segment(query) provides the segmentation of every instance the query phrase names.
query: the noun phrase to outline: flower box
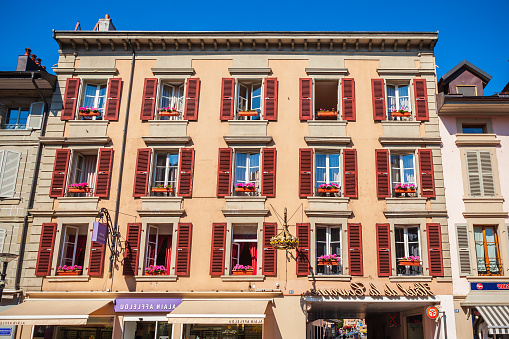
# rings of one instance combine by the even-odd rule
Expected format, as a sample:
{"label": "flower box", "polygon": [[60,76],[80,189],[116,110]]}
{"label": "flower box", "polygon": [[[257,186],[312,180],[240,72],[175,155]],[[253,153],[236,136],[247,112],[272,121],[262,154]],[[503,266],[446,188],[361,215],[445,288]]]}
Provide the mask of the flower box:
{"label": "flower box", "polygon": [[318,265],[321,266],[326,266],[324,265],[331,266],[337,266],[339,265],[339,261],[333,260],[329,260],[327,261],[318,261]]}
{"label": "flower box", "polygon": [[166,272],[155,272],[149,273],[151,272],[145,272],[144,275],[166,275]]}
{"label": "flower box", "polygon": [[415,193],[416,191],[415,189],[403,188],[404,189],[400,188],[395,188],[395,193]]}
{"label": "flower box", "polygon": [[235,192],[255,192],[255,187],[235,187]]}
{"label": "flower box", "polygon": [[79,111],[79,116],[84,117],[96,117],[101,115],[101,112],[99,111],[94,112],[92,111]]}
{"label": "flower box", "polygon": [[253,275],[254,271],[255,270],[234,270],[232,271],[233,275]]}
{"label": "flower box", "polygon": [[60,276],[76,276],[81,275],[82,271],[80,270],[76,271],[57,271],[57,275]]}
{"label": "flower box", "polygon": [[390,113],[391,117],[409,117],[411,116],[411,112],[406,111],[402,112],[396,111],[397,112],[392,112]]}
{"label": "flower box", "polygon": [[317,117],[337,117],[337,111],[318,111],[317,115],[319,116]]}
{"label": "flower box", "polygon": [[339,188],[318,188],[318,193],[337,193],[339,192]]}
{"label": "flower box", "polygon": [[238,114],[240,117],[257,116],[259,115],[259,112],[257,111],[239,111]]}
{"label": "flower box", "polygon": [[90,188],[88,187],[68,187],[68,193],[88,193],[90,192]]}
{"label": "flower box", "polygon": [[401,266],[421,266],[421,261],[419,260],[412,261],[410,260],[404,260],[402,259],[398,261],[398,265]]}
{"label": "flower box", "polygon": [[159,187],[152,187],[151,190],[154,193],[169,193],[173,192],[173,188]]}
{"label": "flower box", "polygon": [[175,110],[176,111],[159,111],[159,116],[162,117],[166,117],[179,116],[180,114],[180,112]]}

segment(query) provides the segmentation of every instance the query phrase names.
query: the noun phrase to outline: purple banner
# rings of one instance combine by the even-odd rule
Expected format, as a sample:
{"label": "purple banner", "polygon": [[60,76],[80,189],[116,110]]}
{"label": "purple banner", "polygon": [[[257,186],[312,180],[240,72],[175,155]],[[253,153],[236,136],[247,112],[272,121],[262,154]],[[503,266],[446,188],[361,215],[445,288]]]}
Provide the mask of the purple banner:
{"label": "purple banner", "polygon": [[164,312],[169,313],[182,303],[182,299],[169,299],[165,298],[161,299],[139,298],[115,298],[114,311],[117,312],[135,312],[139,313],[148,312]]}
{"label": "purple banner", "polygon": [[94,222],[93,226],[92,241],[102,244],[106,244],[107,229],[107,225],[102,223],[96,222]]}

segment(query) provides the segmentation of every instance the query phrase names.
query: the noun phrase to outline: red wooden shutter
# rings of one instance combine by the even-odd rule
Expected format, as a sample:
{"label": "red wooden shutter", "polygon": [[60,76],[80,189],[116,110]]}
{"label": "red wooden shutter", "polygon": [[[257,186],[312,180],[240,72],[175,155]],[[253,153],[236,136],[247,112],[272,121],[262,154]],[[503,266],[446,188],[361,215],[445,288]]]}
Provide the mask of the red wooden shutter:
{"label": "red wooden shutter", "polygon": [[68,166],[70,153],[70,149],[57,149],[56,152],[54,166],[51,183],[49,197],[63,197],[65,189],[67,170],[68,172]]}
{"label": "red wooden shutter", "polygon": [[307,148],[301,148],[299,151],[299,196],[304,197],[313,196],[313,179],[312,175],[313,171],[313,149]]}
{"label": "red wooden shutter", "polygon": [[376,179],[377,187],[377,197],[382,198],[391,197],[391,190],[389,176],[389,151],[385,149],[376,149],[375,152],[376,171],[377,181]]}
{"label": "red wooden shutter", "polygon": [[141,197],[147,195],[147,190],[149,174],[151,154],[151,148],[144,148],[142,149],[138,149],[136,165],[134,185],[133,192],[133,197]]}
{"label": "red wooden shutter", "polygon": [[275,175],[276,171],[276,148],[262,148],[262,170],[261,193],[262,196],[271,197],[275,197],[275,193],[276,177]]}
{"label": "red wooden shutter", "polygon": [[300,104],[300,120],[311,120],[313,117],[313,101],[312,99],[313,83],[312,79],[308,78],[300,78],[300,88],[299,92]]}
{"label": "red wooden shutter", "polygon": [[342,78],[342,87],[343,119],[349,121],[356,121],[355,98],[355,83],[354,79],[348,78]]}
{"label": "red wooden shutter", "polygon": [[111,173],[113,158],[113,148],[102,148],[99,150],[99,154],[97,170],[97,175],[95,191],[95,196],[100,197],[108,197],[110,183],[111,177]]}
{"label": "red wooden shutter", "polygon": [[429,121],[429,115],[427,97],[427,87],[425,79],[413,79],[414,88],[415,102],[416,120],[421,121]]}
{"label": "red wooden shutter", "polygon": [[277,232],[277,223],[264,223],[263,226],[263,275],[270,276],[277,276],[277,250],[271,246],[270,241],[272,237],[276,236]]}
{"label": "red wooden shutter", "polygon": [[192,227],[192,223],[179,223],[178,226],[177,243],[176,264],[176,268],[175,272],[177,276],[188,276],[190,269],[190,257],[191,245]]}
{"label": "red wooden shutter", "polygon": [[123,275],[132,276],[137,275],[138,272],[139,251],[141,231],[141,223],[129,223],[128,226],[126,241],[124,259],[123,271]]}
{"label": "red wooden shutter", "polygon": [[372,96],[373,114],[374,120],[380,121],[386,119],[385,96],[384,83],[384,79],[372,79]]}
{"label": "red wooden shutter", "polygon": [[444,276],[443,267],[442,247],[441,230],[441,225],[438,223],[427,223],[427,231],[429,267],[429,272],[431,276]]}
{"label": "red wooden shutter", "polygon": [[419,160],[420,176],[421,189],[421,193],[422,197],[435,197],[434,172],[433,167],[432,150],[428,149],[418,149]]}
{"label": "red wooden shutter", "polygon": [[310,269],[310,223],[296,223],[297,231],[297,236],[299,240],[299,244],[297,247],[297,258],[296,262],[297,266],[297,276],[309,275]]}
{"label": "red wooden shutter", "polygon": [[194,164],[194,148],[183,148],[180,150],[179,169],[179,180],[178,195],[182,197],[191,197],[192,195],[193,172]]}
{"label": "red wooden shutter", "polygon": [[277,106],[278,102],[277,98],[278,94],[278,85],[277,78],[264,78],[264,113],[263,117],[267,120],[277,120]]}
{"label": "red wooden shutter", "polygon": [[198,112],[198,103],[200,83],[200,78],[188,78],[186,88],[187,92],[186,97],[184,113],[184,119],[191,121],[196,121]]}
{"label": "red wooden shutter", "polygon": [[229,196],[231,191],[231,178],[232,156],[232,148],[219,148],[218,172],[217,193],[217,197],[222,197]]}
{"label": "red wooden shutter", "polygon": [[226,235],[226,223],[213,223],[212,228],[211,256],[210,268],[210,272],[211,276],[220,276],[224,274],[225,268],[225,257]]}
{"label": "red wooden shutter", "polygon": [[378,276],[383,277],[390,276],[392,271],[391,254],[390,228],[390,224],[376,224],[377,243],[378,263]]}
{"label": "red wooden shutter", "polygon": [[57,223],[43,223],[40,238],[40,242],[38,255],[35,272],[35,276],[45,276],[50,275],[51,268],[52,262],[52,257],[54,246]]}
{"label": "red wooden shutter", "polygon": [[221,105],[220,118],[222,121],[227,120],[232,120],[234,116],[234,99],[235,79],[231,78],[222,78],[221,101]]}
{"label": "red wooden shutter", "polygon": [[147,78],[146,77],[144,85],[141,109],[140,120],[150,120],[154,119],[155,104],[156,100],[157,84],[157,79]]}
{"label": "red wooden shutter", "polygon": [[358,187],[357,180],[357,164],[356,149],[344,149],[343,153],[344,167],[344,196],[347,197],[357,198],[357,193],[358,195],[357,188]]}
{"label": "red wooden shutter", "polygon": [[91,247],[89,266],[88,272],[90,276],[102,276],[103,272],[103,268],[105,249],[105,245],[96,242],[92,242]]}
{"label": "red wooden shutter", "polygon": [[66,82],[65,94],[63,100],[63,108],[61,112],[61,120],[73,120],[75,117],[77,101],[79,90],[80,82],[80,78],[68,78]]}
{"label": "red wooden shutter", "polygon": [[362,227],[360,223],[348,223],[348,246],[349,250],[348,254],[349,258],[349,269],[350,275],[355,276],[363,276],[363,263],[362,240]]}
{"label": "red wooden shutter", "polygon": [[122,78],[110,78],[108,86],[107,98],[104,116],[105,120],[110,120],[117,121],[119,114],[120,102],[122,83]]}

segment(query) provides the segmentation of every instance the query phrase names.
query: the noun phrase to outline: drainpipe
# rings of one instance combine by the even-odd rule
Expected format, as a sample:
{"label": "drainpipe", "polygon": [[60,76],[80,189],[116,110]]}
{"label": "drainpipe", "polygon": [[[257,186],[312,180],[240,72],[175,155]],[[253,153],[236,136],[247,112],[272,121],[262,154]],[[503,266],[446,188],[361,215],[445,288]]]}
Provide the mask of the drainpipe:
{"label": "drainpipe", "polygon": [[119,171],[117,189],[117,193],[114,213],[113,232],[112,247],[114,250],[110,256],[109,274],[111,277],[111,291],[113,287],[113,268],[115,256],[116,246],[116,239],[119,232],[118,222],[120,201],[122,182],[122,175],[123,171],[125,154],[127,131],[128,127],[129,115],[131,103],[131,98],[133,82],[135,63],[135,51],[134,47],[131,43],[131,40],[127,40],[132,50],[132,57],[130,77],[128,92],[126,113],[124,125]]}
{"label": "drainpipe", "polygon": [[[34,168],[34,172],[30,190],[29,199],[26,212],[23,221],[23,226],[22,230],[20,247],[15,280],[15,290],[19,290],[23,266],[22,266],[24,258],[28,228],[28,224],[29,210],[33,208],[38,177],[42,152],[42,144],[39,139]],[[49,111],[49,104],[35,81],[35,72],[31,72],[31,79],[33,84],[44,103],[45,107],[43,114],[40,136],[43,137],[45,133]]]}

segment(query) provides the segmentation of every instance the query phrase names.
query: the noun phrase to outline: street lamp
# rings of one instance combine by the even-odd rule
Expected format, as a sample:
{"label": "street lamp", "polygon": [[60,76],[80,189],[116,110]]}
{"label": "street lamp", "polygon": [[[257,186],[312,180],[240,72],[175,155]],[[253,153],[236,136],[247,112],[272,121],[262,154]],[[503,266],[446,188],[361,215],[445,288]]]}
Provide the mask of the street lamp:
{"label": "street lamp", "polygon": [[0,301],[1,303],[4,288],[5,288],[6,283],[5,281],[8,263],[12,261],[17,258],[18,258],[18,254],[6,253],[0,253],[0,262],[3,262],[2,271],[0,275]]}

